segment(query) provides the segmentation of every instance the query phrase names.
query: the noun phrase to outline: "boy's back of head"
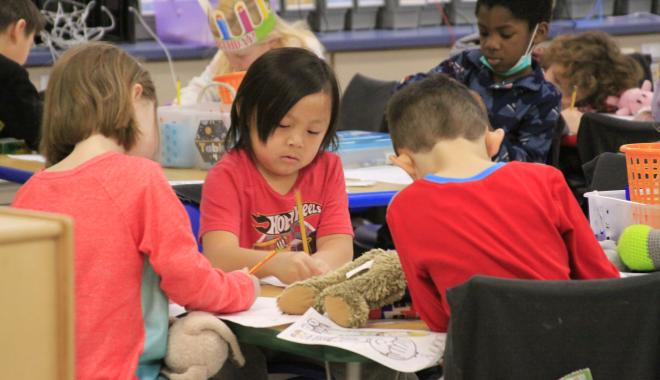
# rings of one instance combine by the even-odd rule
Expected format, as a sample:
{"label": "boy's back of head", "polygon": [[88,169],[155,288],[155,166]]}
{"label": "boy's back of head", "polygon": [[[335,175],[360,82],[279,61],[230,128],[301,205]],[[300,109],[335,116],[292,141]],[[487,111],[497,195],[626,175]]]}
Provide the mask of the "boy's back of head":
{"label": "boy's back of head", "polygon": [[542,22],[550,22],[554,5],[554,0],[539,0],[535,1],[527,0],[477,0],[477,4],[475,8],[475,14],[483,6],[490,8],[496,6],[500,6],[509,10],[516,19],[527,21],[530,29],[531,30],[538,24]]}
{"label": "boy's back of head", "polygon": [[45,22],[43,17],[34,3],[30,0],[2,0],[2,4],[0,7],[0,34],[5,32],[8,27],[22,19],[25,20],[26,25],[24,30],[26,35],[29,35],[33,33],[37,34],[45,27]]}
{"label": "boy's back of head", "polygon": [[428,152],[441,140],[450,140],[461,138],[472,141],[484,136],[489,124],[488,117],[484,108],[466,86],[443,74],[435,74],[423,80],[410,85],[397,92],[388,103],[387,118],[391,136],[395,150],[406,149],[412,152]]}

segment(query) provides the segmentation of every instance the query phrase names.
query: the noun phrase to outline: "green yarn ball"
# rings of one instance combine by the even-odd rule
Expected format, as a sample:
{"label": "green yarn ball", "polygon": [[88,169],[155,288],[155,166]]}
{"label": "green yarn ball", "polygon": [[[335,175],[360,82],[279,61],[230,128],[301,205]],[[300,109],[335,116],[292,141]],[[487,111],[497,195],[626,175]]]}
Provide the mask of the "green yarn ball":
{"label": "green yarn ball", "polygon": [[655,270],[654,264],[649,255],[648,246],[648,238],[649,234],[652,229],[650,226],[638,224],[626,227],[620,236],[618,242],[617,250],[622,262],[630,269],[636,271],[651,271]]}

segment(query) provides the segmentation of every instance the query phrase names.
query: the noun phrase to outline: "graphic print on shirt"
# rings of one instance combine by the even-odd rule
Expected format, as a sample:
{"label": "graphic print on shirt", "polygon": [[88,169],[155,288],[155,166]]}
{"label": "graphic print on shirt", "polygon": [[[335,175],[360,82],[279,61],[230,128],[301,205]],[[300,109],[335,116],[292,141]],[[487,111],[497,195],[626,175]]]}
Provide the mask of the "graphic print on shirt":
{"label": "graphic print on shirt", "polygon": [[[263,250],[284,249],[294,251],[303,251],[303,246],[300,231],[300,227],[297,209],[295,205],[289,210],[281,213],[269,214],[254,213],[251,215],[253,222],[253,227],[261,234],[259,238],[253,245],[253,249]],[[316,250],[315,246],[316,228],[308,222],[310,216],[321,215],[322,207],[320,204],[313,202],[305,202],[303,205],[303,211],[305,222],[305,227],[307,238],[311,252]]]}

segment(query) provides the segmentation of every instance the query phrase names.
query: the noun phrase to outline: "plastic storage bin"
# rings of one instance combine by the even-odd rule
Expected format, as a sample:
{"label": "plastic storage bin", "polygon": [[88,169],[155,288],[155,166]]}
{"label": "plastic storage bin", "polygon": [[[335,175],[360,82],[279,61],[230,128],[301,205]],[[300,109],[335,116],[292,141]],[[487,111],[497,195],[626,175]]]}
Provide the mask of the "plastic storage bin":
{"label": "plastic storage bin", "polygon": [[588,200],[589,210],[589,219],[591,227],[595,235],[598,240],[609,240],[618,241],[619,236],[626,227],[632,224],[646,224],[656,228],[660,228],[660,205],[648,205],[635,202],[627,201],[625,195],[625,190],[616,190],[614,191],[595,191],[586,193],[585,196]]}
{"label": "plastic storage bin", "polygon": [[660,143],[638,143],[634,144],[627,144],[620,147],[620,150],[625,153],[629,187],[630,191],[630,199],[633,201],[646,204],[660,204]]}
{"label": "plastic storage bin", "polygon": [[155,15],[156,32],[159,38],[164,42],[168,42],[179,43],[183,42],[190,43],[196,43],[206,46],[211,46],[215,45],[213,36],[210,30],[207,16],[199,4],[197,0],[153,0]]}
{"label": "plastic storage bin", "polygon": [[224,142],[230,123],[229,108],[216,103],[205,103],[192,106],[163,106],[158,108],[158,121],[161,135],[160,156],[160,163],[164,166],[168,167],[208,169],[218,161],[224,153]]}
{"label": "plastic storage bin", "polygon": [[476,13],[475,15],[477,0],[452,0],[450,5],[445,6],[448,18],[453,25],[468,24],[477,24]]}
{"label": "plastic storage bin", "polygon": [[390,163],[388,157],[394,153],[391,139],[387,133],[360,131],[338,131],[339,141],[339,146],[336,153],[340,156],[343,167],[346,169],[370,166],[385,165]]}
{"label": "plastic storage bin", "polygon": [[589,17],[596,17],[600,16],[599,3],[602,4],[602,16],[610,16],[614,14],[614,6],[615,0],[558,0],[554,12],[554,18],[571,19],[577,19]]}

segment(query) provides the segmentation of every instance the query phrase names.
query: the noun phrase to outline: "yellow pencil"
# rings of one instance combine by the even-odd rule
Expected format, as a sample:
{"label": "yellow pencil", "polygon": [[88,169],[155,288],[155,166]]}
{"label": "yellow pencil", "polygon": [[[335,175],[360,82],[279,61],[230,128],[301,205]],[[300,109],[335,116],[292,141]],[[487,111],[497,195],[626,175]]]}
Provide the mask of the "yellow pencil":
{"label": "yellow pencil", "polygon": [[571,111],[574,109],[576,101],[577,95],[577,86],[575,86],[574,85],[573,90],[571,97],[570,109]]}
{"label": "yellow pencil", "polygon": [[303,243],[303,248],[305,252],[309,255],[310,253],[304,220],[303,206],[301,193],[299,189],[295,191],[295,197],[297,210],[299,221],[301,238]]}
{"label": "yellow pencil", "polygon": [[277,252],[277,250],[273,250],[265,257],[257,263],[254,267],[250,269],[249,274],[253,274],[258,270],[273,257]]}
{"label": "yellow pencil", "polygon": [[177,78],[176,85],[176,93],[177,105],[181,105],[181,81],[178,79]]}

